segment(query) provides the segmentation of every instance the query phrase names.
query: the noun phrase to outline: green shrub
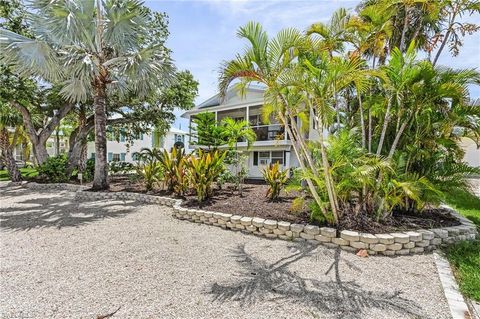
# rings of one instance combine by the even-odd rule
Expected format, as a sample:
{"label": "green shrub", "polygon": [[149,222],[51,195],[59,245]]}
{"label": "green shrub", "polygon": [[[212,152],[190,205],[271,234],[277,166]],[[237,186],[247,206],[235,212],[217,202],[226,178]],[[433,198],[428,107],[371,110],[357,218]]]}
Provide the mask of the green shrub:
{"label": "green shrub", "polygon": [[138,166],[137,172],[143,179],[147,191],[149,191],[153,189],[154,185],[161,181],[162,175],[162,170],[161,165],[157,162],[155,161],[151,161]]}
{"label": "green shrub", "polygon": [[186,175],[186,163],[188,156],[187,157],[182,149],[173,148],[170,154],[166,150],[159,154],[159,158],[160,164],[162,168],[163,174],[163,180],[168,190],[173,192],[178,195],[183,195],[188,188],[187,180]]}
{"label": "green shrub", "polygon": [[198,157],[192,156],[188,162],[188,176],[190,184],[195,191],[198,199],[201,202],[212,195],[212,185],[218,178],[224,169],[223,161],[226,153],[218,151],[210,152],[199,150]]}
{"label": "green shrub", "polygon": [[70,176],[67,175],[67,166],[68,160],[66,155],[62,155],[54,156],[48,158],[43,164],[38,167],[39,176],[46,181],[54,183],[66,182],[69,180]]}
{"label": "green shrub", "polygon": [[121,161],[111,161],[109,165],[109,171],[115,174],[121,173],[122,174],[126,174],[133,170],[135,167],[132,163]]}
{"label": "green shrub", "polygon": [[282,189],[284,188],[288,181],[287,172],[286,170],[281,171],[279,163],[274,163],[276,164],[271,165],[263,170],[263,176],[269,187],[267,191],[266,196],[272,201],[277,200],[279,196]]}
{"label": "green shrub", "polygon": [[94,177],[95,165],[95,158],[91,158],[86,161],[85,170],[83,173],[83,180],[89,182],[87,181],[92,181]]}

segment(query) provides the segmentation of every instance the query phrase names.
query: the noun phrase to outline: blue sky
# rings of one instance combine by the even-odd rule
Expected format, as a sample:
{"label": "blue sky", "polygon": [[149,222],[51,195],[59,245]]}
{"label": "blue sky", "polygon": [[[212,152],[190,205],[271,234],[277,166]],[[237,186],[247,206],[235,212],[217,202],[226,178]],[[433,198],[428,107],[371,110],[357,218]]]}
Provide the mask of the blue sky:
{"label": "blue sky", "polygon": [[[173,57],[178,68],[190,70],[199,83],[199,95],[195,102],[200,103],[216,93],[218,72],[221,62],[232,58],[245,47],[245,43],[236,37],[237,28],[250,21],[256,21],[261,23],[269,34],[273,35],[284,27],[295,27],[303,30],[311,24],[319,21],[326,22],[334,11],[341,7],[353,10],[360,1],[338,0],[309,0],[305,1],[269,0],[178,0],[174,1],[151,0],[144,3],[153,10],[165,12],[169,15],[169,24],[170,36],[167,45],[173,52]],[[439,63],[457,68],[480,68],[480,32],[470,36],[466,36],[460,55],[452,58],[446,50],[442,55]],[[187,129],[188,125],[185,121],[178,119],[173,126]],[[480,24],[480,16],[466,17],[466,20]],[[471,93],[473,97],[480,97],[480,90],[477,86]]]}

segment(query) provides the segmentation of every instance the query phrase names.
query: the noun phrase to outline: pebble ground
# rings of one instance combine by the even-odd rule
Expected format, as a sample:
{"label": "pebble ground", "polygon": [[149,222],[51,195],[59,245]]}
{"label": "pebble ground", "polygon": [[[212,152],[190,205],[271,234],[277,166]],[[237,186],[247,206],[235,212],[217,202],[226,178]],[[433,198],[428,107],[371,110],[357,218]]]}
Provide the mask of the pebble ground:
{"label": "pebble ground", "polygon": [[33,191],[3,184],[0,188],[0,318],[94,318],[117,311],[111,318],[380,318],[450,318],[446,302],[431,254],[391,258],[372,256],[368,258],[360,258],[351,253],[306,244],[266,239],[171,218],[171,208],[126,201],[77,202],[70,192]]}

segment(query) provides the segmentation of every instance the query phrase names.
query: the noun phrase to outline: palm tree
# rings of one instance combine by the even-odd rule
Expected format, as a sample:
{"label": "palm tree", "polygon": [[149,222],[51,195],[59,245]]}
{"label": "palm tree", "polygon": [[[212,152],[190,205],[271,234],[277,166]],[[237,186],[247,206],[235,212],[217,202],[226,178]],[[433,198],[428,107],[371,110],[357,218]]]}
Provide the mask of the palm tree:
{"label": "palm tree", "polygon": [[76,1],[56,1],[38,0],[32,2],[30,18],[33,39],[5,30],[1,30],[2,36],[1,47],[4,52],[4,59],[21,75],[40,77],[51,83],[62,83],[61,95],[73,102],[81,102],[93,97],[95,120],[95,150],[96,154],[95,173],[93,184],[93,189],[103,189],[108,187],[107,174],[106,126],[107,116],[106,109],[108,92],[117,91],[120,95],[129,91],[143,96],[154,90],[158,83],[163,83],[170,78],[174,71],[168,52],[163,45],[164,39],[153,35],[150,28],[155,21],[150,12],[138,1],[133,0],[107,1],[94,0]]}
{"label": "palm tree", "polygon": [[[13,155],[13,149],[16,145],[16,135],[17,137],[21,128],[22,120],[21,115],[13,109],[6,105],[0,102],[0,149],[2,157],[5,162],[8,173],[12,182],[17,182],[21,180],[21,174],[17,166],[15,159]],[[15,129],[14,135],[12,143],[10,140],[10,136],[9,129]]]}
{"label": "palm tree", "polygon": [[[238,85],[242,88],[251,83],[260,83],[266,87],[264,95],[266,107],[272,111],[283,126],[291,140],[294,151],[298,159],[301,169],[305,171],[307,163],[311,167],[315,167],[302,134],[298,130],[297,121],[293,113],[298,104],[291,105],[287,102],[285,89],[281,85],[282,77],[287,73],[297,56],[298,48],[304,44],[306,38],[296,29],[285,29],[279,32],[276,37],[270,39],[259,23],[250,22],[238,30],[237,34],[240,38],[245,39],[249,42],[249,46],[242,55],[238,54],[235,59],[225,62],[220,73],[219,86],[221,94],[225,94],[226,90],[233,81],[239,80]],[[322,209],[322,213],[326,216],[328,215],[323,201],[318,193],[311,176],[304,176],[309,188],[314,199]]]}
{"label": "palm tree", "polygon": [[251,145],[256,139],[256,135],[254,131],[250,128],[250,123],[246,120],[235,120],[229,117],[222,119],[220,124],[222,128],[222,134],[225,139],[230,147],[234,147],[235,157],[235,177],[236,186],[241,195],[242,193],[243,175],[239,168],[241,160],[239,156],[238,146],[238,142],[244,140],[247,144],[247,149],[249,149]]}

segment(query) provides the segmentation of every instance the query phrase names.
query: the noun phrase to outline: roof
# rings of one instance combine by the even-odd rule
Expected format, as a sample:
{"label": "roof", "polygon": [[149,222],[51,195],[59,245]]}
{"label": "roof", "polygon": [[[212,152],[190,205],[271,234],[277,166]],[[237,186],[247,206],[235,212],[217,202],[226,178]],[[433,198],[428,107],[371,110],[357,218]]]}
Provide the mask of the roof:
{"label": "roof", "polygon": [[175,134],[188,134],[188,132],[184,131],[174,127],[172,127],[167,131]]}
{"label": "roof", "polygon": [[[239,90],[236,85],[231,85],[227,90],[225,94],[225,98],[221,98],[220,93],[218,93],[199,104],[192,109],[182,114],[182,117],[186,117],[190,113],[197,113],[199,109],[204,109],[213,107],[226,105],[230,105],[229,100],[237,96]],[[249,85],[247,88],[247,92],[252,93],[262,93],[265,91],[264,87],[257,85]]]}

